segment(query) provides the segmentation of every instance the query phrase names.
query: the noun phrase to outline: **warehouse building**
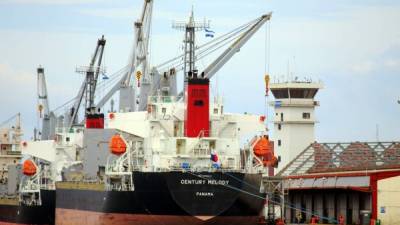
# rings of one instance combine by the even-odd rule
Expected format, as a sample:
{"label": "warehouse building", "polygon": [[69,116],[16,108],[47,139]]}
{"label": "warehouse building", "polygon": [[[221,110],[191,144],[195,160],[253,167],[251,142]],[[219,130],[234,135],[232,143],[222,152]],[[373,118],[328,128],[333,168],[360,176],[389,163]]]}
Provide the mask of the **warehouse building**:
{"label": "warehouse building", "polygon": [[286,201],[285,217],[287,222],[296,223],[300,217],[302,223],[309,223],[313,215],[320,218],[319,223],[337,224],[341,216],[345,224],[370,224],[371,220],[380,220],[380,225],[400,224],[400,142],[386,142],[364,143],[356,142],[354,143],[313,143],[302,152],[277,175],[285,177],[284,186],[287,194]]}

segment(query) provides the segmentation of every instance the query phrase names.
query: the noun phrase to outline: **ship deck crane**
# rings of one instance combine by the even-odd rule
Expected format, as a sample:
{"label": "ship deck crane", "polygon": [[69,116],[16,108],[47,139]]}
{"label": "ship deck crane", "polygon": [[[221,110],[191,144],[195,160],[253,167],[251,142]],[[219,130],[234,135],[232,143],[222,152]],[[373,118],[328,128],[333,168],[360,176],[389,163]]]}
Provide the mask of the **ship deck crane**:
{"label": "ship deck crane", "polygon": [[77,119],[77,116],[84,97],[85,97],[85,104],[86,114],[92,114],[96,113],[99,109],[94,103],[95,94],[98,77],[102,71],[101,66],[104,49],[106,42],[103,35],[101,39],[98,40],[95,50],[88,67],[82,67],[77,69],[77,72],[82,73],[86,75],[84,82],[82,84],[77,97],[76,98],[73,108],[71,110],[72,115],[69,124],[70,129],[74,124]]}
{"label": "ship deck crane", "polygon": [[[54,138],[55,132],[55,128],[56,118],[54,113],[50,110],[46,80],[43,66],[42,68],[40,65],[37,69],[37,92],[38,102],[39,120],[42,124],[39,123],[39,128],[41,126],[39,134],[41,140],[49,140]],[[36,128],[34,134],[34,139],[36,140],[38,136],[37,135]]]}
{"label": "ship deck crane", "polygon": [[[210,79],[230,60],[240,49],[265,23],[271,19],[272,13],[268,13],[263,15],[255,20],[251,21],[248,23],[230,32],[215,40],[205,44],[198,48],[202,49],[196,57],[197,62],[199,60],[223,46],[223,44],[229,41],[233,43],[224,51],[210,64],[205,68],[201,74],[203,74]],[[183,56],[180,56],[159,65],[159,67],[164,67],[167,65],[176,65],[180,66],[186,62],[175,62]],[[181,99],[183,96],[183,91],[178,95],[178,99]]]}
{"label": "ship deck crane", "polygon": [[268,13],[268,14],[263,15],[258,19],[257,20],[255,24],[253,25],[246,31],[231,45],[216,59],[207,67],[203,70],[203,72],[207,78],[211,79],[237,52],[239,52],[240,49],[266,22],[270,20],[272,13]]}
{"label": "ship deck crane", "polygon": [[148,65],[148,48],[150,36],[151,24],[152,18],[153,0],[144,0],[144,3],[140,19],[134,23],[135,29],[135,39],[133,45],[133,49],[132,54],[129,61],[129,70],[125,78],[124,85],[129,87],[132,75],[138,68],[140,66],[142,67],[142,71],[143,77],[140,78],[144,81],[149,78],[148,77],[147,69]]}
{"label": "ship deck crane", "polygon": [[[218,72],[263,25],[270,20],[272,13],[268,13],[237,28],[200,46],[195,48],[196,52],[195,61],[196,62],[211,54],[225,46],[226,44],[231,43],[229,47],[224,51],[210,64],[203,70],[204,74],[209,78],[211,78]],[[174,75],[183,69],[185,62],[183,62],[184,54],[182,54],[171,59],[152,68],[152,74],[153,80],[144,89],[141,85],[140,96],[140,104],[137,110],[144,110],[147,103],[147,97],[151,94],[155,94],[160,87],[161,80],[161,75]],[[142,50],[140,54],[136,54],[139,50],[136,48],[137,44],[135,44],[130,63],[124,75],[97,104],[97,107],[101,107],[119,90],[121,91],[127,84],[135,70],[140,63],[145,63],[146,67],[147,65],[146,57],[134,57],[143,54]],[[153,1],[145,0],[145,4],[141,18],[149,17],[146,21],[150,21],[151,15],[151,6],[145,6],[148,4],[152,4]],[[135,43],[145,44],[147,46],[148,42],[141,42],[138,35],[143,33],[138,30]],[[179,92],[178,99],[183,97],[183,92]],[[143,75],[149,77],[149,73],[147,72]],[[173,73],[163,71],[171,71],[172,68]],[[145,36],[147,41],[149,37]],[[148,27],[151,25],[146,23]]]}
{"label": "ship deck crane", "polygon": [[47,90],[46,81],[43,67],[39,66],[37,69],[37,82],[38,102],[38,110],[40,115],[39,116],[40,118],[44,117],[48,117],[50,112],[49,107],[48,93]]}
{"label": "ship deck crane", "polygon": [[[133,104],[137,101],[134,100],[136,92],[141,92],[139,103],[144,99],[148,99],[145,96],[149,91],[151,87],[151,79],[148,70],[148,48],[150,36],[153,6],[153,0],[144,0],[144,2],[140,18],[134,23],[135,31],[135,35],[131,55],[129,59],[127,71],[124,75],[110,90],[104,97],[100,99],[96,106],[101,107],[118,91],[120,91],[120,109],[127,111],[134,111],[137,107]],[[136,76],[137,81],[137,85],[132,85],[132,76]]]}
{"label": "ship deck crane", "polygon": [[[135,40],[133,46],[133,50],[127,67],[122,70],[123,75],[118,81],[95,105],[94,102],[94,95],[96,87],[105,40],[103,45],[99,39],[99,41],[89,67],[77,71],[86,73],[87,77],[82,85],[71,110],[70,127],[75,123],[78,114],[79,108],[86,93],[85,108],[93,111],[103,107],[116,92],[120,90],[120,97],[121,97],[125,91],[127,95],[135,96],[135,92],[140,91],[139,100],[139,106],[135,107],[129,104],[136,102],[131,98],[125,99],[127,102],[123,103],[124,99],[120,99],[120,105],[130,106],[130,111],[139,110],[144,110],[147,105],[147,96],[156,94],[161,85],[162,75],[167,76],[172,76],[182,69],[175,67],[185,63],[176,61],[182,61],[183,55],[174,58],[153,68],[150,74],[148,70],[148,47],[150,36],[151,21],[152,17],[153,0],[144,0],[144,3],[140,19],[135,24]],[[220,49],[222,45],[233,40],[234,42],[225,52],[206,68],[205,73],[210,78],[237,52],[266,21],[270,19],[271,14],[267,14],[261,17],[235,29],[222,36],[195,48],[198,53],[193,59],[197,61],[205,57],[216,50]],[[136,77],[141,80],[141,85],[132,90],[132,75],[139,71],[140,66],[142,70],[141,77]],[[179,64],[168,68],[168,73],[161,70],[172,63]],[[96,59],[99,55],[98,66],[94,68]],[[176,90],[172,90],[169,94],[176,95]],[[176,83],[173,87],[172,89],[176,89]],[[176,82],[176,79],[170,82]],[[235,36],[238,40],[234,40]]]}

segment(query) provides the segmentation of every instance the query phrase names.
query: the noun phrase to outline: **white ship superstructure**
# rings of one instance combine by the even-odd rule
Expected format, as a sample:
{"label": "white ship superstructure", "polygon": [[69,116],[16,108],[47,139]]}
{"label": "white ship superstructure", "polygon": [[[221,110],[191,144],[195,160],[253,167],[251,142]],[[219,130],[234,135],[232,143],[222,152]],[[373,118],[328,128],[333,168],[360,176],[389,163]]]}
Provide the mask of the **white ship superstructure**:
{"label": "white ship superstructure", "polygon": [[[241,161],[241,141],[245,137],[256,134],[260,136],[264,135],[267,129],[263,120],[261,120],[259,115],[241,114],[227,114],[223,112],[223,105],[220,99],[216,99],[216,101],[210,105],[210,131],[208,137],[203,134],[207,131],[202,132],[196,137],[188,137],[184,136],[184,116],[185,104],[181,101],[176,101],[175,97],[167,96],[151,96],[149,99],[148,111],[142,112],[118,113],[113,113],[109,114],[109,128],[115,129],[127,134],[134,136],[138,144],[131,145],[140,147],[134,150],[136,163],[135,168],[145,171],[169,171],[183,168],[208,171],[212,168],[210,158],[212,151],[217,155],[221,163],[221,168],[229,170],[240,170],[245,168]],[[249,158],[250,163],[253,160]]]}

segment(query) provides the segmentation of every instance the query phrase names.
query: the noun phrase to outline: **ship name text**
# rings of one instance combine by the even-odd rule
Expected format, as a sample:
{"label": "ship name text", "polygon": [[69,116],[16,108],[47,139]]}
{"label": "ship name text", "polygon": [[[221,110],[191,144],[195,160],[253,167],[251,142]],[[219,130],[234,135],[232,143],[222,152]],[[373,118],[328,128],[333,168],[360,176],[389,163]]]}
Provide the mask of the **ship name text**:
{"label": "ship name text", "polygon": [[180,182],[181,184],[186,185],[206,185],[204,184],[211,185],[229,185],[229,180],[217,180],[211,179],[213,180],[197,179],[182,179]]}

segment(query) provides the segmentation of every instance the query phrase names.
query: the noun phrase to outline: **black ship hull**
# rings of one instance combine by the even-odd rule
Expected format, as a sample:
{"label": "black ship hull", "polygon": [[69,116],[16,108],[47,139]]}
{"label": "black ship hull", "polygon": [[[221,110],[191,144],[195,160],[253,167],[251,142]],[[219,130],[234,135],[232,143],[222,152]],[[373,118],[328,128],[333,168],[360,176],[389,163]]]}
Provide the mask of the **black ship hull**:
{"label": "black ship hull", "polygon": [[41,195],[42,205],[38,206],[16,205],[0,204],[0,225],[23,224],[53,225],[55,221],[55,190],[41,190]]}
{"label": "black ship hull", "polygon": [[68,225],[79,224],[86,225],[111,224],[157,225],[161,224],[172,225],[222,224],[239,225],[249,225],[258,223],[260,213],[264,204],[264,195],[260,192],[261,174],[253,174],[218,172],[209,173],[205,172],[198,173],[186,172],[133,172],[134,191],[102,191],[66,188],[57,188],[56,197],[56,225]]}

